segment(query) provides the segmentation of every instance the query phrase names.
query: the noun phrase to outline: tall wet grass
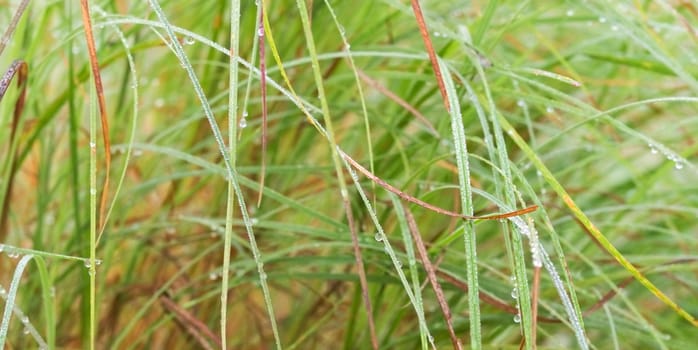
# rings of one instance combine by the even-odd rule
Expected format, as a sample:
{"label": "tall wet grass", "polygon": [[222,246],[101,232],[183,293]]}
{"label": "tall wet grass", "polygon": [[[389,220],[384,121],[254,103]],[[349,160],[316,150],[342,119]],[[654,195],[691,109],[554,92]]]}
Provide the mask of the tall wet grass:
{"label": "tall wet grass", "polygon": [[[687,348],[693,344],[698,311],[694,305],[697,213],[696,116],[697,9],[688,3],[651,2],[491,1],[482,4],[441,1],[206,1],[90,2],[90,26],[82,18],[78,2],[31,2],[13,30],[12,20],[22,2],[12,0],[0,9],[0,30],[11,34],[0,54],[0,71],[8,77],[0,105],[0,200],[3,204],[0,250],[0,281],[3,310],[0,343],[15,348],[274,348],[295,349],[320,348],[583,348]],[[22,91],[16,58],[27,62],[26,103],[15,117]],[[97,68],[92,68],[85,31],[93,31]]]}

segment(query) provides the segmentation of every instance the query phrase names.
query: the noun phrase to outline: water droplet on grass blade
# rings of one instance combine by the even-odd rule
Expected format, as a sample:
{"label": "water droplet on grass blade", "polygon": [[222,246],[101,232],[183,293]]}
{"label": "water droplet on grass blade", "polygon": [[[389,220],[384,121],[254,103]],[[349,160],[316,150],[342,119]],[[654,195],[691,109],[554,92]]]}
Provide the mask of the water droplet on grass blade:
{"label": "water droplet on grass blade", "polygon": [[246,128],[248,124],[246,118],[243,116],[242,120],[241,118],[239,122],[239,127],[242,128]]}
{"label": "water droplet on grass blade", "polygon": [[374,235],[374,239],[379,242],[382,242],[383,238],[383,235],[381,233],[377,233]]}
{"label": "water droplet on grass blade", "polygon": [[657,148],[652,144],[651,143],[649,144],[648,145],[650,149],[650,152],[653,154],[657,154],[658,152]]}
{"label": "water droplet on grass blade", "polygon": [[516,314],[513,319],[514,322],[516,323],[520,323],[521,321],[521,316],[520,314]]}
{"label": "water droplet on grass blade", "polygon": [[189,36],[185,36],[183,41],[185,45],[192,45],[196,43],[195,39]]}

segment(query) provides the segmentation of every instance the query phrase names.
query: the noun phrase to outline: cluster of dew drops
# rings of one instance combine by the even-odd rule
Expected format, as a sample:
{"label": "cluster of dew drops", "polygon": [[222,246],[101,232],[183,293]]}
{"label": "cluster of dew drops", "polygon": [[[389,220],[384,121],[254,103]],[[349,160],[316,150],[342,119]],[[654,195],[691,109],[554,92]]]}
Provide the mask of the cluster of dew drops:
{"label": "cluster of dew drops", "polygon": [[659,146],[649,143],[648,145],[652,154],[657,154],[661,153],[665,158],[674,163],[674,167],[676,170],[680,170],[684,168],[685,164],[683,159],[674,153]]}
{"label": "cluster of dew drops", "polygon": [[[516,302],[516,306],[517,312],[515,316],[514,315],[513,320],[516,324],[521,322],[521,315],[519,309],[520,309],[519,302],[518,297],[519,299],[518,287],[514,286],[511,292],[511,296]],[[512,275],[509,280],[514,284],[516,283],[516,276]]]}
{"label": "cluster of dew drops", "polygon": [[[24,254],[14,247],[3,245],[5,244],[0,244],[0,253],[6,253],[7,256],[12,259],[17,259]],[[90,259],[81,259],[84,265],[88,270],[88,273],[91,274],[93,270],[92,269],[92,263]],[[102,264],[102,260],[98,259],[94,261],[95,268]]]}

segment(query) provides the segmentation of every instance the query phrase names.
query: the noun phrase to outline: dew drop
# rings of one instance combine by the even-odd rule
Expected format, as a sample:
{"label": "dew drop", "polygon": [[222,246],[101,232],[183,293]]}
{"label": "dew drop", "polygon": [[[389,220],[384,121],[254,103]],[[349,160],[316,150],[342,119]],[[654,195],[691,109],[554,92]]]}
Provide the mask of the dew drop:
{"label": "dew drop", "polygon": [[520,323],[521,321],[521,316],[520,314],[516,314],[513,319],[514,322],[516,323]]}
{"label": "dew drop", "polygon": [[649,145],[648,143],[649,149],[650,147],[650,152],[653,154],[657,154],[658,152],[657,148],[654,146],[656,145],[654,145],[650,143]]}
{"label": "dew drop", "polygon": [[263,281],[267,280],[267,276],[268,277],[266,273],[265,272],[261,272],[259,276],[261,278],[259,279]]}
{"label": "dew drop", "polygon": [[23,334],[25,335],[29,335],[30,333],[30,329],[27,327],[26,326],[23,330]]}
{"label": "dew drop", "polygon": [[253,226],[258,224],[259,223],[259,219],[257,218],[251,218],[250,223]]}
{"label": "dew drop", "polygon": [[248,124],[246,119],[244,116],[241,120],[240,118],[239,125],[239,127],[242,128],[246,128]]}
{"label": "dew drop", "polygon": [[85,260],[84,263],[85,268],[90,269],[92,265],[91,264],[90,260]]}
{"label": "dew drop", "polygon": [[189,36],[186,36],[183,41],[185,45],[191,45],[195,44],[195,39]]}
{"label": "dew drop", "polygon": [[5,247],[5,245],[4,244],[0,244],[0,253],[2,253],[4,251]]}
{"label": "dew drop", "polygon": [[263,28],[259,28],[257,32],[257,35],[260,37],[264,37],[264,30]]}
{"label": "dew drop", "polygon": [[555,111],[553,107],[549,106],[546,107],[546,112],[550,114],[554,113],[554,111]]}
{"label": "dew drop", "polygon": [[95,188],[91,188],[90,190],[90,194],[94,196],[95,195],[97,194],[97,190]]}
{"label": "dew drop", "polygon": [[566,14],[569,18],[570,17],[574,15],[574,10],[571,9],[567,11]]}
{"label": "dew drop", "polygon": [[212,280],[216,280],[218,278],[218,274],[216,272],[213,272],[209,273],[209,279]]}
{"label": "dew drop", "polygon": [[683,169],[684,165],[683,162],[678,161],[676,162],[675,163],[674,167],[676,170],[680,170]]}
{"label": "dew drop", "polygon": [[89,147],[93,149],[96,148],[96,143],[94,142],[90,142],[89,145]]}
{"label": "dew drop", "polygon": [[608,20],[604,17],[599,17],[598,21],[601,23],[604,23]]}
{"label": "dew drop", "polygon": [[518,299],[518,290],[516,287],[512,289],[511,293],[511,297],[514,299]]}
{"label": "dew drop", "polygon": [[8,257],[13,258],[11,259],[15,259],[19,258],[20,254],[17,252],[11,251],[7,253]]}
{"label": "dew drop", "polygon": [[522,108],[526,107],[526,102],[522,100],[518,100],[517,102],[517,106],[521,107]]}
{"label": "dew drop", "polygon": [[375,234],[374,239],[379,242],[382,242],[383,240],[383,236],[380,232]]}

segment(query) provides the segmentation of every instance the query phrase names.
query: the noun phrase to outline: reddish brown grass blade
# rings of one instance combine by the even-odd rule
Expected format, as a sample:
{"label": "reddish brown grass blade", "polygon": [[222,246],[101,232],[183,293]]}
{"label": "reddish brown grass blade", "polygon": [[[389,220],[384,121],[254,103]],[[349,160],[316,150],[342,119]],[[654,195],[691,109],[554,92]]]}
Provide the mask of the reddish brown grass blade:
{"label": "reddish brown grass blade", "polygon": [[[163,307],[172,314],[179,325],[196,340],[203,349],[220,349],[222,345],[220,338],[215,335],[205,324],[185,309],[181,307],[170,298],[168,296],[162,295],[159,299]],[[217,347],[212,347],[209,341],[213,342]]]}
{"label": "reddish brown grass blade", "polygon": [[[15,141],[19,120],[24,108],[26,95],[26,84],[28,72],[27,64],[21,60],[15,60],[4,74],[0,80],[0,101],[1,101],[14,78],[17,77],[17,86],[20,90],[20,94],[15,103],[9,141],[11,146]],[[0,215],[0,242],[4,241],[8,232],[8,225],[7,220],[9,212],[9,206],[16,172],[18,166],[16,154],[12,159],[11,167],[7,182],[7,190],[2,205],[2,212]]]}
{"label": "reddish brown grass blade", "polygon": [[97,57],[89,10],[88,0],[81,0],[81,11],[91,67],[95,81],[95,88],[97,93],[105,152],[105,177],[100,202],[98,230],[104,230],[106,208],[107,204],[111,162],[111,154],[107,111],[99,65]]}
{"label": "reddish brown grass blade", "polygon": [[498,220],[526,214],[535,211],[538,207],[535,205],[516,211],[506,213],[481,216],[470,216],[450,211],[425,202],[397,189],[375,175],[363,167],[341,150],[339,152],[342,157],[357,170],[374,182],[385,189],[397,195],[404,200],[435,212],[441,214],[453,217],[458,217],[467,220]]}
{"label": "reddish brown grass blade", "polygon": [[441,93],[443,101],[447,111],[450,111],[450,105],[446,91],[441,70],[437,60],[436,54],[433,47],[422,11],[420,6],[418,0],[411,0],[411,3],[419,29],[432,65],[439,89]]}
{"label": "reddish brown grass blade", "polygon": [[366,73],[359,69],[356,70],[362,80],[375,89],[402,107],[409,112],[425,125],[428,129],[431,134],[436,135],[440,135],[438,133],[430,121],[421,113],[417,109],[411,105],[406,101],[388,89],[377,81],[368,76]]}
{"label": "reddish brown grass blade", "polygon": [[440,307],[445,319],[447,328],[454,348],[457,349],[462,349],[462,345],[453,328],[451,311],[447,303],[442,289],[437,279],[436,270],[429,259],[427,251],[420,234],[414,217],[408,209],[404,207],[404,212],[410,232],[415,243],[416,248],[421,261],[427,274],[427,277],[437,298]]}

